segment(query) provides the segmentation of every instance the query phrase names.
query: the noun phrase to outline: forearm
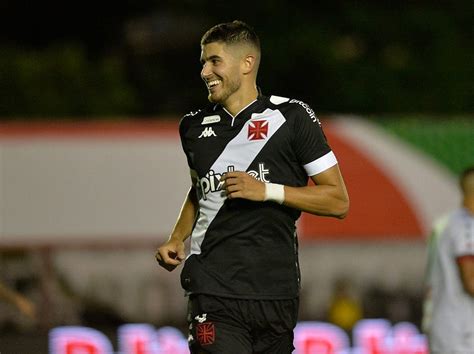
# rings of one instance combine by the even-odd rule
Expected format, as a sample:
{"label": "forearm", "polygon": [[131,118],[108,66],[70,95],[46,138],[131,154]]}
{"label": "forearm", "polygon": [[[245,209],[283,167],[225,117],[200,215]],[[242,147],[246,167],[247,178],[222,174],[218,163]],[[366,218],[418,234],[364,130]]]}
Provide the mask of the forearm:
{"label": "forearm", "polygon": [[227,172],[224,177],[224,185],[228,198],[242,198],[255,201],[263,201],[268,200],[286,205],[286,206],[317,215],[337,217],[343,219],[346,215],[349,208],[349,197],[341,174],[340,173],[338,166],[333,166],[325,171],[311,177],[312,181],[316,184],[313,186],[295,187],[285,186],[277,185],[266,184],[250,176],[246,173],[241,171]]}
{"label": "forearm", "polygon": [[194,224],[199,206],[194,187],[191,187],[187,194],[178,217],[175,225],[171,233],[170,238],[175,240],[184,242],[190,235]]}
{"label": "forearm", "polygon": [[174,270],[177,266],[181,264],[185,257],[184,241],[190,236],[195,221],[199,206],[194,187],[191,187],[187,194],[178,217],[175,225],[168,240],[156,251],[155,256],[158,263],[164,268],[169,271]]}
{"label": "forearm", "polygon": [[315,186],[296,187],[284,186],[285,194],[284,205],[316,215],[337,217],[343,219],[346,215],[349,208],[349,199],[345,188],[341,188],[340,186],[324,185],[317,185]]}

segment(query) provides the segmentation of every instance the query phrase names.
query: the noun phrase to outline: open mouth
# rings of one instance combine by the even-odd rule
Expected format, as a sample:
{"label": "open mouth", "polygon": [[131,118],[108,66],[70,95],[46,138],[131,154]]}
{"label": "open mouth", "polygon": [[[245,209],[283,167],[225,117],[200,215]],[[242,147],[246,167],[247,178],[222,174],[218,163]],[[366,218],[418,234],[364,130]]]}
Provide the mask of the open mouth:
{"label": "open mouth", "polygon": [[210,90],[212,89],[221,83],[221,80],[216,80],[218,79],[214,80],[213,80],[206,82],[208,89]]}

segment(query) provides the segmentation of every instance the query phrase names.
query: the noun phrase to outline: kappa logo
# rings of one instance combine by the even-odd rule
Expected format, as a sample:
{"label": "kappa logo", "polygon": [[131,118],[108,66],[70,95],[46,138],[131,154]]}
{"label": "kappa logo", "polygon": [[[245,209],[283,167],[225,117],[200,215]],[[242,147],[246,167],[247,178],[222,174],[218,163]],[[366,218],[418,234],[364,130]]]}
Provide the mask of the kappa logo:
{"label": "kappa logo", "polygon": [[202,132],[198,138],[205,138],[213,136],[216,137],[216,135],[212,127],[206,127]]}
{"label": "kappa logo", "polygon": [[248,140],[262,140],[267,138],[268,136],[268,129],[269,125],[267,120],[253,120],[255,121],[250,121],[248,128]]}

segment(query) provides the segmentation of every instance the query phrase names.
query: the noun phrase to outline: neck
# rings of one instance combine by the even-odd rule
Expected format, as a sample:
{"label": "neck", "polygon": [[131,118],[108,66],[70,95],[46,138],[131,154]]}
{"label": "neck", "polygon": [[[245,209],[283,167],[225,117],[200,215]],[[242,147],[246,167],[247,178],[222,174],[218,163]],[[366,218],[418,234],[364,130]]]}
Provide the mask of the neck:
{"label": "neck", "polygon": [[470,213],[474,215],[474,196],[465,196],[463,200],[463,207],[469,211]]}
{"label": "neck", "polygon": [[234,97],[230,97],[226,102],[222,103],[226,110],[234,116],[238,114],[243,108],[247,106],[252,102],[258,97],[258,91],[255,85],[250,89],[246,89],[242,90],[242,94],[238,95]]}

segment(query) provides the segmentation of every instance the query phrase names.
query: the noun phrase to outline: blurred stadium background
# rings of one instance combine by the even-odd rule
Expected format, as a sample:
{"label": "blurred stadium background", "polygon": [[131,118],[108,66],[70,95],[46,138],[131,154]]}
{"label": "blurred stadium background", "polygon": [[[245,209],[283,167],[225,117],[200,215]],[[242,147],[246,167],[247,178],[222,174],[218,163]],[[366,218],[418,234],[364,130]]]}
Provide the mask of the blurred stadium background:
{"label": "blurred stadium background", "polygon": [[426,238],[433,220],[459,203],[456,175],[474,160],[474,60],[472,3],[464,0],[436,3],[429,1],[337,1],[321,5],[311,2],[262,1],[244,5],[220,1],[119,1],[113,4],[84,1],[79,3],[3,1],[0,7],[0,280],[36,303],[38,318],[31,320],[7,303],[0,303],[0,353],[48,353],[48,331],[55,326],[78,325],[100,329],[116,345],[116,327],[126,323],[148,323],[156,327],[172,326],[185,331],[185,303],[177,273],[162,272],[154,262],[154,250],[168,235],[190,181],[175,127],[181,115],[205,104],[206,94],[200,79],[199,38],[206,29],[219,22],[241,19],[254,26],[262,39],[263,55],[259,83],[264,93],[297,98],[309,103],[321,118],[327,136],[340,161],[351,196],[351,214],[343,222],[306,216],[300,218],[300,249],[303,278],[301,320],[331,321],[330,307],[340,283],[347,285],[351,296],[360,306],[363,318],[385,318],[394,323],[406,320],[420,327]]}

